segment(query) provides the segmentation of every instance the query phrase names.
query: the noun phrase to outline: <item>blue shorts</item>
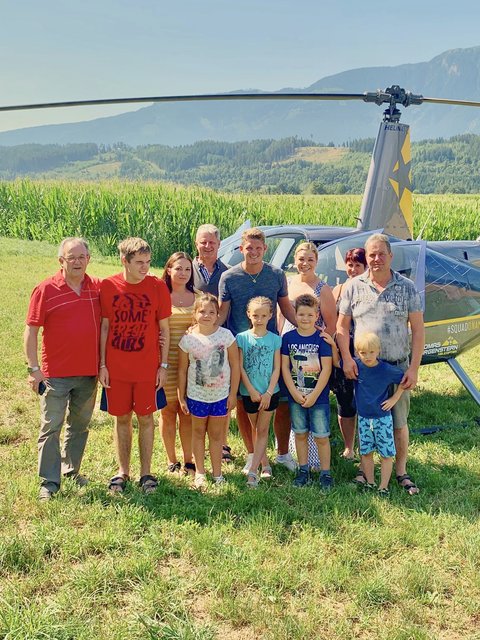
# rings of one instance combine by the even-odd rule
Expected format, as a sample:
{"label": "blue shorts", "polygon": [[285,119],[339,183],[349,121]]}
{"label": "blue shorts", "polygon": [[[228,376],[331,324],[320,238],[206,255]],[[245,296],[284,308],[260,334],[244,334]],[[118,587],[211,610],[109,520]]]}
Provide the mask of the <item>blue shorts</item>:
{"label": "blue shorts", "polygon": [[292,426],[292,430],[297,434],[301,434],[311,432],[315,438],[322,438],[329,437],[330,433],[330,409],[329,404],[316,404],[309,408],[304,408],[299,403],[289,400],[289,407]]}
{"label": "blue shorts", "polygon": [[194,400],[187,397],[187,404],[189,411],[192,416],[200,418],[213,417],[226,417],[228,413],[227,402],[227,398],[211,403]]}
{"label": "blue shorts", "polygon": [[391,414],[386,416],[374,418],[366,418],[358,415],[358,431],[360,447],[360,455],[367,455],[376,450],[382,458],[390,458],[396,456],[396,451],[393,432],[393,422]]}

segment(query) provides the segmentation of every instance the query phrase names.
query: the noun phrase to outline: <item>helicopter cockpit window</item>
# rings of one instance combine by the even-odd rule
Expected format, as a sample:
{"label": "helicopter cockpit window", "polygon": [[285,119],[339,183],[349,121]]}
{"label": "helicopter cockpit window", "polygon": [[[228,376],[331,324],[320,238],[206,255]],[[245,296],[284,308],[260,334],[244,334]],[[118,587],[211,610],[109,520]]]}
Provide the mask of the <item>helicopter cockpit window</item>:
{"label": "helicopter cockpit window", "polygon": [[[365,242],[373,233],[368,232],[343,239],[337,242],[327,245],[320,250],[317,268],[317,274],[332,287],[345,282],[347,278],[344,258],[347,251],[353,248],[364,247]],[[420,243],[404,242],[391,238],[393,258],[392,269],[413,281],[419,290],[423,292],[423,273],[420,268],[424,261],[420,257],[423,248]]]}
{"label": "helicopter cockpit window", "polygon": [[480,275],[477,269],[472,269],[468,263],[460,263],[434,251],[427,250],[425,279],[426,283],[427,303],[425,313],[425,322],[431,322],[457,319],[480,314]]}

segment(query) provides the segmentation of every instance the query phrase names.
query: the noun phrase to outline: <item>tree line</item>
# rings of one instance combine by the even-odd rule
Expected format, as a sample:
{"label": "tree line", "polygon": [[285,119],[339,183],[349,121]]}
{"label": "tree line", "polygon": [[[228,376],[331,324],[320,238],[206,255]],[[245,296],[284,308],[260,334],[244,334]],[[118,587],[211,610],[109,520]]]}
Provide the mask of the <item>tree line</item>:
{"label": "tree line", "polygon": [[[130,180],[151,180],[204,186],[223,191],[234,192],[338,194],[363,192],[374,142],[373,138],[350,140],[342,145],[344,152],[314,162],[300,153],[303,148],[333,147],[333,143],[324,144],[291,136],[281,140],[267,139],[232,143],[209,141],[175,147],[157,144],[133,148],[121,142],[113,145],[99,145],[92,143],[57,145],[28,144],[9,147],[0,147],[0,179],[7,180],[28,176],[49,178],[53,177],[86,179],[105,176],[105,172],[85,174],[85,168],[99,166],[112,166],[109,176]],[[412,143],[412,156],[413,190],[419,193],[480,193],[480,135],[465,134],[446,139],[440,138]]]}

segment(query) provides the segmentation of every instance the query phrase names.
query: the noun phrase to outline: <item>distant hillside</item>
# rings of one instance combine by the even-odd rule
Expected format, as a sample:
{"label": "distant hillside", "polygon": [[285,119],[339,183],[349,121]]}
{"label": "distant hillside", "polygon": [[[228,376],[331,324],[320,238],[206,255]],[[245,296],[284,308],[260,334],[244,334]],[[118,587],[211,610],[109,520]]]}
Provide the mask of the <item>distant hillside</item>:
{"label": "distant hillside", "polygon": [[[262,140],[234,143],[208,141],[177,147],[154,145],[132,148],[122,143],[114,145],[77,144],[71,145],[22,145],[14,147],[0,147],[0,179],[9,180],[21,177],[91,181],[111,179],[161,181],[185,184],[198,184],[222,191],[239,192],[286,193],[362,193],[364,189],[374,138],[353,140],[343,147],[323,146],[314,144],[309,140],[290,137],[282,140]],[[466,134],[448,139],[441,138],[412,143],[413,188],[418,193],[480,193],[480,135]]]}
{"label": "distant hillside", "polygon": [[[132,146],[155,144],[183,145],[202,140],[222,140],[231,142],[258,139],[280,139],[293,136],[326,143],[333,142],[338,146],[351,139],[375,136],[382,116],[383,107],[359,102],[267,101],[241,102],[214,102],[155,104],[137,111],[80,123],[43,126],[0,133],[0,145],[15,145],[29,143],[51,144],[84,143],[111,144],[122,142]],[[355,69],[320,79],[307,88],[294,90],[306,93],[319,92],[332,92],[359,93],[398,84],[408,90],[429,97],[455,98],[480,101],[480,47],[447,51],[426,62],[388,67],[378,67]],[[480,133],[480,112],[472,107],[456,107],[445,105],[424,105],[407,108],[401,119],[412,125],[411,136],[415,140],[466,133]],[[283,93],[292,89],[281,89],[277,93]]]}

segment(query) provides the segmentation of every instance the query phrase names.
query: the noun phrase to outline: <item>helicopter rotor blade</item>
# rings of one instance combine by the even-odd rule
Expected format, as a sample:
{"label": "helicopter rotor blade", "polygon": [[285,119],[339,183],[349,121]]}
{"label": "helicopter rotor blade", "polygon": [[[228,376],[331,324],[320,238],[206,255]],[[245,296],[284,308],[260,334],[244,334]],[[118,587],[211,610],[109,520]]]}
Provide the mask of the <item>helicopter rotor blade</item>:
{"label": "helicopter rotor blade", "polygon": [[239,93],[159,96],[86,100],[41,103],[31,104],[0,106],[0,112],[71,107],[102,105],[131,104],[140,103],[159,103],[205,101],[274,100],[351,100],[365,100],[365,94],[323,93],[301,93],[292,92],[288,93]]}
{"label": "helicopter rotor blade", "polygon": [[476,101],[461,100],[453,99],[434,98],[422,97],[421,99],[423,103],[441,104],[445,104],[463,106],[467,106],[480,107],[480,102]]}

